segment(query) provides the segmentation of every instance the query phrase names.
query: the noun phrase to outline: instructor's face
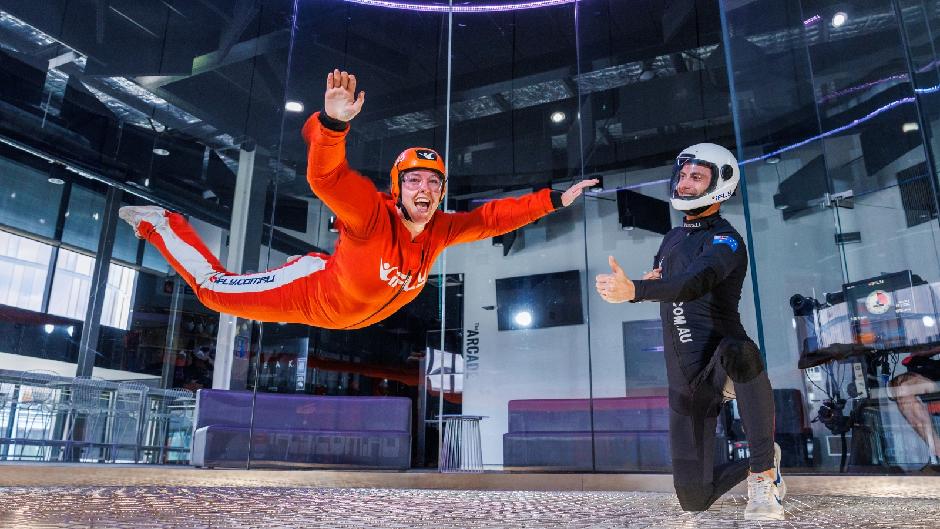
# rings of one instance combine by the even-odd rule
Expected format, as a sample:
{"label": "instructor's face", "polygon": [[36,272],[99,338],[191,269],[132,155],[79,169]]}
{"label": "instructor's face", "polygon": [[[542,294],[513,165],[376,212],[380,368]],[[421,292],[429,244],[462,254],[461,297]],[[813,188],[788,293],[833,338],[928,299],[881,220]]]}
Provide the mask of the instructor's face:
{"label": "instructor's face", "polygon": [[420,169],[406,172],[402,177],[401,188],[401,196],[402,202],[413,222],[417,224],[423,224],[428,223],[437,209],[441,200],[444,184],[440,176],[434,171]]}
{"label": "instructor's face", "polygon": [[703,195],[709,186],[711,179],[711,169],[707,167],[690,163],[687,163],[680,169],[679,180],[676,186],[677,194],[682,197],[697,197]]}

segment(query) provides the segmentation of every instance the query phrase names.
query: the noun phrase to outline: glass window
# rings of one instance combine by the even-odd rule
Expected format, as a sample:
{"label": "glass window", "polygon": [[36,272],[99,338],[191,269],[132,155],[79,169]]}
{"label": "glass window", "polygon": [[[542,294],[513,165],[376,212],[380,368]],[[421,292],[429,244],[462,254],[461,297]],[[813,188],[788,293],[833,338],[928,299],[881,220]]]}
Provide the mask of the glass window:
{"label": "glass window", "polygon": [[89,256],[61,248],[56,264],[48,311],[51,314],[83,320],[87,307],[94,264],[94,258]]}
{"label": "glass window", "polygon": [[105,199],[103,195],[78,186],[72,186],[62,237],[63,242],[85,249],[93,251],[97,249],[101,230]]}
{"label": "glass window", "polygon": [[41,310],[43,297],[52,250],[52,246],[6,232],[0,230],[0,303],[16,307],[37,311]]}
{"label": "glass window", "polygon": [[103,308],[100,323],[107,326],[128,330],[135,283],[136,285],[137,272],[133,269],[112,263],[110,267]]}
{"label": "glass window", "polygon": [[[57,260],[48,313],[81,320],[85,318],[89,298],[92,277],[95,261],[93,257],[62,249]],[[112,263],[110,266],[100,324],[123,329],[127,329],[137,272],[132,269]]]}
{"label": "glass window", "polygon": [[136,264],[137,260],[137,254],[139,246],[139,242],[129,224],[118,219],[116,227],[115,238],[112,254],[112,258],[127,262]]}
{"label": "glass window", "polygon": [[57,217],[63,186],[49,183],[45,174],[32,168],[4,158],[0,158],[0,189],[4,190],[0,195],[0,223],[47,237],[54,237]]}
{"label": "glass window", "polygon": [[155,247],[151,244],[146,244],[143,255],[142,266],[147,268],[165,273],[169,272],[169,265],[167,262]]}

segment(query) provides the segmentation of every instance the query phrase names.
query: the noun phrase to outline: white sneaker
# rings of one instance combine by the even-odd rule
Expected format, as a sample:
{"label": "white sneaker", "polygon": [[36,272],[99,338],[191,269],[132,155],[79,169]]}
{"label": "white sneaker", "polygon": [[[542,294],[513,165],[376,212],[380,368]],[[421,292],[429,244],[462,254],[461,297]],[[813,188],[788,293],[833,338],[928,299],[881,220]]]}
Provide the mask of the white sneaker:
{"label": "white sneaker", "polygon": [[774,443],[774,467],[777,477],[775,483],[776,484],[781,502],[785,498],[787,489],[780,470],[781,466],[782,452],[780,446],[776,443]]}
{"label": "white sneaker", "polygon": [[119,217],[129,223],[134,230],[135,235],[139,238],[144,238],[138,230],[140,222],[145,220],[156,227],[165,221],[166,210],[158,206],[124,206],[119,209]]}
{"label": "white sneaker", "polygon": [[744,515],[744,520],[755,521],[783,520],[785,516],[782,501],[786,492],[786,488],[779,470],[779,466],[781,454],[780,447],[775,443],[774,467],[777,475],[776,480],[772,481],[762,474],[758,473],[750,473],[747,479],[748,491],[748,501]]}

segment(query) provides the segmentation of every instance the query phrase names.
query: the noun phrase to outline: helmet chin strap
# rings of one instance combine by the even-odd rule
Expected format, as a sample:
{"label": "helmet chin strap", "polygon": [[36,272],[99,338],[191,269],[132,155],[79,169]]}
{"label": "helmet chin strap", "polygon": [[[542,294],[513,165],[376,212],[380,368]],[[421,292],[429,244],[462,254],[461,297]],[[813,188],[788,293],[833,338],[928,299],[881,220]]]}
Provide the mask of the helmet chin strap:
{"label": "helmet chin strap", "polygon": [[404,205],[402,199],[402,188],[403,174],[399,171],[398,180],[398,195],[397,199],[396,204],[404,220],[412,223],[413,220]]}
{"label": "helmet chin strap", "polygon": [[684,211],[687,218],[696,218],[708,212],[708,210],[713,209],[710,214],[713,214],[718,212],[720,208],[720,201],[715,203]]}
{"label": "helmet chin strap", "polygon": [[684,213],[689,216],[696,216],[701,214],[713,205],[711,204],[703,206],[684,211]]}
{"label": "helmet chin strap", "polygon": [[396,205],[401,213],[404,220],[412,222],[413,220],[407,210],[404,206],[401,197],[399,195]]}

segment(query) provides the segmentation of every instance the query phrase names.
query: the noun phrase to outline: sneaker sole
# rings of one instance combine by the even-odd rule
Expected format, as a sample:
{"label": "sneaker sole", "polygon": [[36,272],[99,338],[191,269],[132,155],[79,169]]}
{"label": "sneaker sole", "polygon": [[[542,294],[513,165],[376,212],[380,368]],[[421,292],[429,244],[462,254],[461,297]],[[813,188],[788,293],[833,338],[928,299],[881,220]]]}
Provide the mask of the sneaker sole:
{"label": "sneaker sole", "polygon": [[744,516],[745,521],[780,521],[785,520],[785,513],[781,512],[780,514],[773,514],[769,513],[755,514],[750,515],[746,514]]}

